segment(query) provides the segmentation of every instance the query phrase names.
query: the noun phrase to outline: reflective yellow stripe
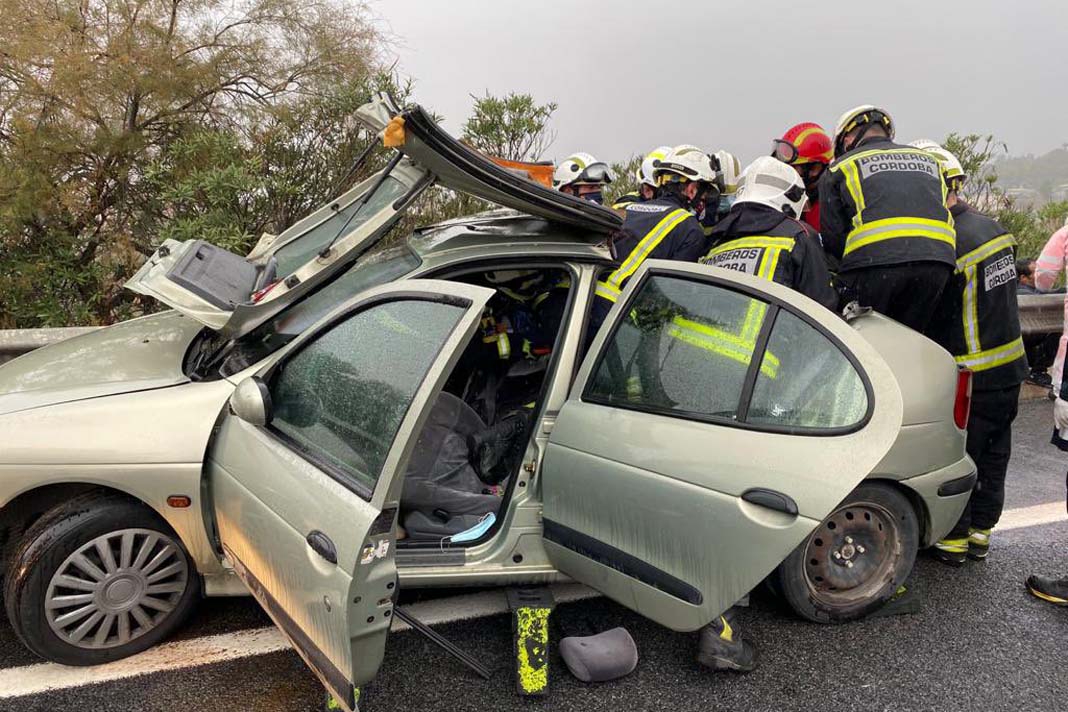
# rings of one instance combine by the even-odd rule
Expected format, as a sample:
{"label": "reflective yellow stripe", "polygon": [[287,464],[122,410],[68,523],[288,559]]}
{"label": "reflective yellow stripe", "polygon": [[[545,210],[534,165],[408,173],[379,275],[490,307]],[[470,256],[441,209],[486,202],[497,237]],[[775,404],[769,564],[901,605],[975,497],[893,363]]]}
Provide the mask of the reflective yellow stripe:
{"label": "reflective yellow stripe", "polygon": [[606,299],[613,304],[616,302],[621,291],[606,282],[602,281],[597,284],[595,294],[598,296]]}
{"label": "reflective yellow stripe", "polygon": [[967,553],[968,549],[968,539],[964,538],[965,539],[945,539],[937,541],[934,547],[939,550],[954,553]]}
{"label": "reflective yellow stripe", "polygon": [[[783,252],[783,248],[770,248],[764,256],[762,261],[763,275],[768,281],[774,281],[774,277],[779,259],[780,254]],[[790,248],[794,246],[791,243]]]}
{"label": "reflective yellow stripe", "polygon": [[842,169],[844,166],[852,164],[863,158],[875,155],[884,155],[889,156],[913,154],[922,154],[934,158],[934,156],[928,152],[917,148],[903,148],[899,149],[873,149],[854,154],[845,159],[836,166],[831,167],[831,171]]}
{"label": "reflective yellow stripe", "polygon": [[763,303],[755,301],[750,301],[741,331],[741,337],[751,350],[754,345],[767,310],[767,305]]}
{"label": "reflective yellow stripe", "polygon": [[792,249],[794,245],[794,238],[785,237],[752,236],[748,237],[733,239],[711,250],[702,260],[702,263],[710,258],[710,257],[736,249],[747,248],[767,248]]}
{"label": "reflective yellow stripe", "polygon": [[713,257],[739,249],[765,249],[754,276],[763,278],[769,281],[774,281],[774,276],[781,252],[785,250],[791,250],[795,245],[794,238],[758,236],[734,239],[709,251],[699,262],[707,264]]}
{"label": "reflective yellow stripe", "polygon": [[728,642],[733,642],[733,630],[725,618],[721,615],[720,619],[722,626],[722,630],[719,637]]}
{"label": "reflective yellow stripe", "polygon": [[995,368],[1012,362],[1024,356],[1025,352],[1022,338],[1018,337],[1006,344],[993,348],[955,357],[957,363],[974,371],[983,371]]}
{"label": "reflective yellow stripe", "polygon": [[972,266],[965,269],[966,282],[963,296],[962,317],[963,327],[968,353],[975,353],[981,351],[978,329],[978,320],[976,290],[976,267]]}
{"label": "reflective yellow stripe", "polygon": [[858,170],[855,162],[849,162],[843,165],[843,169],[847,189],[854,202],[856,209],[853,218],[854,231],[862,226],[862,215],[866,205]]}
{"label": "reflective yellow stripe", "polygon": [[690,216],[690,213],[682,209],[677,209],[672,211],[653,227],[641,240],[628,256],[621,266],[608,277],[607,282],[618,290],[622,289],[622,283],[638,269],[648,256],[676,226]]}
{"label": "reflective yellow stripe", "polygon": [[[669,335],[693,346],[716,353],[747,366],[752,360],[755,347],[755,340],[731,333],[682,317],[674,317],[668,328]],[[780,362],[773,354],[767,353],[761,364],[761,372],[772,379],[776,378]],[[766,305],[755,303],[760,308],[761,318],[766,310]],[[747,314],[748,321],[751,314]]]}
{"label": "reflective yellow stripe", "polygon": [[957,270],[961,271],[970,266],[975,265],[1000,251],[1006,249],[1010,249],[1016,246],[1017,242],[1012,234],[1007,233],[998,237],[963,255],[957,259]]}
{"label": "reflective yellow stripe", "polygon": [[891,218],[873,221],[851,231],[847,237],[844,256],[873,243],[904,237],[916,237],[936,240],[955,246],[955,232],[951,222],[921,218],[906,217],[902,218]]}

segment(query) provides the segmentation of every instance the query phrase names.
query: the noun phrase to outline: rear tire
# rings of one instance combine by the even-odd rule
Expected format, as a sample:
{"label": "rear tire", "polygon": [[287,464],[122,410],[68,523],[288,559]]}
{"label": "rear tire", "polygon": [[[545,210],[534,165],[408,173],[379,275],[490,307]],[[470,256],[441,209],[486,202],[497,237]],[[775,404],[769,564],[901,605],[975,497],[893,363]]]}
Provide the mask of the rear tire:
{"label": "rear tire", "polygon": [[119,495],[98,492],[77,496],[47,512],[28,530],[12,558],[5,583],[4,604],[15,633],[29,649],[47,660],[73,666],[95,665],[124,658],[154,646],[173,632],[189,616],[199,594],[199,582],[195,566],[176,535],[161,517],[141,503]]}
{"label": "rear tire", "polygon": [[879,609],[894,595],[912,571],[919,543],[919,525],[916,513],[910,501],[893,486],[874,482],[865,482],[856,488],[823,523],[780,564],[774,573],[773,587],[779,590],[787,604],[803,618],[820,623],[840,623],[858,620]]}

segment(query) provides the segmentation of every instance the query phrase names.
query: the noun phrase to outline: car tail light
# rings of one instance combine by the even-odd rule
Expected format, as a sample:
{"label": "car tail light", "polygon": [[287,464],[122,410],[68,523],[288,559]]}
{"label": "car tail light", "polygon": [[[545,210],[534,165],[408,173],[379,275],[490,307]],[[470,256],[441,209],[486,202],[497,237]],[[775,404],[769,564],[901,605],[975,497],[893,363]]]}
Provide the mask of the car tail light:
{"label": "car tail light", "polygon": [[957,427],[962,430],[966,429],[969,417],[972,394],[972,382],[973,372],[966,368],[960,368],[958,372],[956,393],[954,407],[954,420]]}

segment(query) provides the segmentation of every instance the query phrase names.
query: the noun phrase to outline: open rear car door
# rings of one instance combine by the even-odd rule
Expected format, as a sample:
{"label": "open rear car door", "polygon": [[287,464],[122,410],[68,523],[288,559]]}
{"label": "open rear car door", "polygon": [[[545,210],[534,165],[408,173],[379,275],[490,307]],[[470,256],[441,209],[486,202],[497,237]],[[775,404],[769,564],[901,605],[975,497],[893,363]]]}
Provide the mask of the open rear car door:
{"label": "open rear car door", "polygon": [[651,260],[631,279],[591,347],[551,433],[541,471],[545,546],[555,568],[662,625],[684,632],[707,624],[753,589],[867,476],[895,442],[902,420],[902,397],[887,363],[841,317],[786,287],[716,267]]}
{"label": "open rear car door", "polygon": [[394,560],[398,505],[407,463],[429,411],[448,374],[473,335],[492,290],[451,282],[412,280],[367,291],[326,317],[288,346],[269,367],[238,385],[210,446],[205,468],[220,548],[249,589],[334,697],[349,710],[356,709],[360,685],[373,678],[380,665],[392,618],[397,579]]}

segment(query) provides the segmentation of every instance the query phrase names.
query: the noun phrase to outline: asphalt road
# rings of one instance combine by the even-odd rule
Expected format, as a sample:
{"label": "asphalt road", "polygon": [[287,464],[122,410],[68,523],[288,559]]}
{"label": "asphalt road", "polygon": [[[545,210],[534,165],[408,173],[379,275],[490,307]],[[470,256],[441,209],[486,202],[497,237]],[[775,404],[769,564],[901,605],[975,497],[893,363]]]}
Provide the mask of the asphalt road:
{"label": "asphalt road", "polygon": [[[953,571],[927,559],[919,561],[911,585],[921,604],[921,612],[839,626],[818,626],[795,619],[770,597],[758,595],[739,617],[738,626],[760,650],[760,668],[750,675],[712,674],[693,663],[697,637],[668,631],[602,598],[560,605],[553,615],[554,635],[591,633],[622,624],[632,633],[641,654],[637,671],[620,681],[597,685],[582,684],[568,674],[558,656],[552,657],[551,691],[544,699],[521,699],[515,694],[509,654],[511,635],[507,614],[440,625],[434,627],[495,670],[492,680],[483,681],[412,632],[393,633],[379,678],[363,692],[363,710],[618,710],[622,709],[731,710],[1060,710],[1068,694],[1068,612],[1028,596],[1022,582],[1031,572],[1068,572],[1068,520],[996,532],[990,561]],[[13,698],[0,686],[0,710],[27,712],[38,710],[219,710],[317,710],[322,702],[322,690],[294,652],[283,650],[199,666],[194,658],[180,669]],[[1015,429],[1016,447],[1011,466],[1006,509],[1017,510],[1064,502],[1068,457],[1049,446],[1050,408],[1046,401],[1024,403]],[[206,601],[179,638],[186,640],[268,626],[270,621],[247,599]],[[39,661],[20,647],[5,622],[0,624],[0,679],[18,681]]]}

